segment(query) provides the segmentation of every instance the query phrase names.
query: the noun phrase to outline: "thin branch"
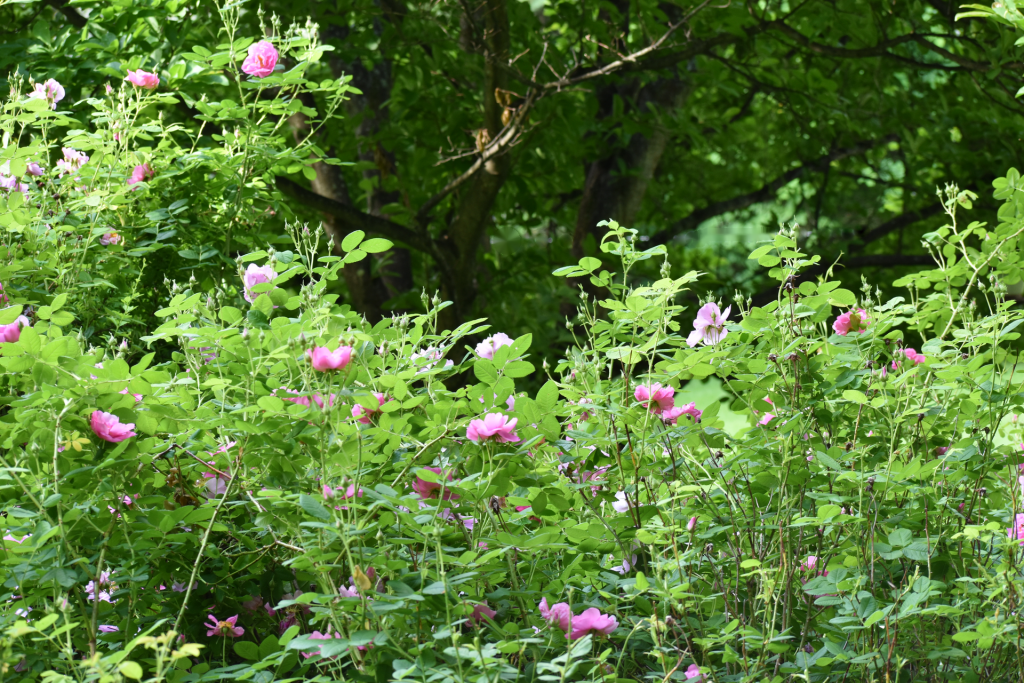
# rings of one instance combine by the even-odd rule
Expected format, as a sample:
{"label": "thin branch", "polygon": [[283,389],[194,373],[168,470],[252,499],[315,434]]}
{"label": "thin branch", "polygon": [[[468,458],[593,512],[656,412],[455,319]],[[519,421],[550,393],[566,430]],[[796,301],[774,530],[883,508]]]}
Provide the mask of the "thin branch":
{"label": "thin branch", "polygon": [[283,176],[275,176],[275,183],[278,190],[283,194],[301,203],[307,208],[332,215],[340,219],[347,234],[358,230],[381,235],[396,242],[400,242],[420,251],[432,254],[433,250],[429,238],[399,224],[382,217],[371,215],[316,193]]}
{"label": "thin branch", "polygon": [[75,9],[68,6],[68,0],[47,0],[47,4],[63,14],[75,28],[80,29],[85,27],[88,20]]}
{"label": "thin branch", "polygon": [[852,146],[835,150],[814,160],[803,164],[784,173],[757,190],[711,204],[703,208],[694,211],[671,226],[653,235],[650,241],[652,245],[664,244],[680,233],[696,229],[705,221],[721,214],[746,208],[754,204],[770,200],[779,189],[809,171],[822,170],[835,161],[861,154],[881,144],[899,139],[894,134],[880,140],[862,141]]}

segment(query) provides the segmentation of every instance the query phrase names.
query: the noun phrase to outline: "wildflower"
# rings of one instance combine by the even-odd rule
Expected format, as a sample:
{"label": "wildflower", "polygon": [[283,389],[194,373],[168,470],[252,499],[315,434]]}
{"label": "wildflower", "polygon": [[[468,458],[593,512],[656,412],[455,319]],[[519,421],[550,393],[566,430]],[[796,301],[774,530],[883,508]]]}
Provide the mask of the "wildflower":
{"label": "wildflower", "polygon": [[477,625],[485,618],[493,620],[497,613],[487,605],[485,600],[484,602],[473,606],[472,613],[468,616],[468,620],[474,624],[472,625]]}
{"label": "wildflower", "polygon": [[307,355],[313,368],[318,371],[322,372],[343,369],[349,364],[353,353],[353,348],[349,346],[339,346],[338,349],[332,352],[326,347],[315,347],[307,351]]}
{"label": "wildflower", "polygon": [[204,486],[204,496],[210,500],[224,495],[227,491],[228,484],[230,477],[224,474],[218,473],[203,472],[202,477],[207,480]]}
{"label": "wildflower", "polygon": [[504,346],[511,346],[514,342],[509,336],[503,333],[498,333],[487,338],[475,347],[475,351],[479,357],[487,359],[493,359],[494,353],[500,348]]}
{"label": "wildflower", "polygon": [[[413,490],[424,500],[430,498],[433,492],[442,488],[442,484],[440,483],[426,481],[417,476],[413,484]],[[439,468],[431,467],[425,467],[421,469],[430,471],[440,475],[443,471]],[[457,496],[446,490],[444,496],[445,500],[455,499],[459,497]],[[451,481],[453,477],[452,472],[447,472],[447,480]]]}
{"label": "wildflower", "polygon": [[127,185],[131,186],[132,185],[149,180],[154,176],[154,172],[148,164],[135,165],[131,175],[127,181]]}
{"label": "wildflower", "polygon": [[708,302],[699,309],[697,316],[693,323],[694,331],[690,333],[687,339],[687,343],[690,347],[694,347],[701,343],[712,345],[718,344],[727,336],[728,331],[725,327],[725,322],[729,317],[731,306],[727,307],[723,313],[715,302]]}
{"label": "wildflower", "polygon": [[695,515],[688,520],[686,527],[688,531],[692,532],[696,527],[698,519]]}
{"label": "wildflower", "polygon": [[663,387],[658,383],[654,383],[650,385],[638,385],[634,392],[635,399],[650,410],[650,412],[661,415],[664,411],[674,408],[674,388],[670,386]]}
{"label": "wildflower", "polygon": [[90,420],[91,428],[97,436],[103,440],[114,443],[118,443],[136,435],[133,430],[136,424],[132,423],[122,424],[117,416],[96,409],[92,414]]}
{"label": "wildflower", "polygon": [[538,608],[542,618],[553,625],[557,625],[561,630],[567,633],[570,631],[572,618],[571,607],[566,603],[557,603],[549,607],[547,600],[544,597],[539,604]]}
{"label": "wildflower", "polygon": [[368,409],[363,406],[358,404],[353,407],[351,412],[352,418],[363,424],[371,424],[371,419],[382,412],[379,407],[392,400],[379,392],[373,392],[373,395],[377,401],[378,405],[378,409]]}
{"label": "wildflower", "polygon": [[766,412],[763,417],[759,420],[758,424],[763,426],[766,425],[776,416],[770,412]]}
{"label": "wildflower", "polygon": [[27,174],[35,176],[40,176],[44,175],[44,171],[38,163],[34,162],[27,162]]}
{"label": "wildflower", "polygon": [[131,82],[134,86],[148,90],[154,90],[159,84],[159,79],[157,74],[144,71],[140,69],[133,72],[130,69],[125,80]]}
{"label": "wildflower", "polygon": [[250,613],[256,612],[263,604],[263,600],[261,596],[254,596],[256,597],[251,597],[247,600],[241,603],[243,609]]}
{"label": "wildflower", "polygon": [[99,242],[102,246],[116,245],[121,242],[122,238],[116,231],[111,231],[106,233],[100,237]]}
{"label": "wildflower", "polygon": [[22,328],[30,327],[30,323],[27,317],[23,316],[18,316],[13,323],[5,325],[0,325],[0,342],[6,342],[10,343],[17,342],[20,338],[20,333]]}
{"label": "wildflower", "polygon": [[65,96],[65,90],[56,80],[51,78],[43,83],[38,83],[34,84],[34,90],[29,96],[30,99],[43,99],[50,103],[53,110],[57,109],[57,102],[61,101]]}
{"label": "wildflower", "polygon": [[118,632],[119,630],[117,626],[109,625],[98,625],[98,631],[102,633],[109,633]]}
{"label": "wildflower", "polygon": [[679,417],[686,415],[690,416],[694,422],[699,422],[702,415],[702,411],[696,408],[695,401],[683,406],[673,407],[663,412],[661,416],[664,422],[675,425]]}
{"label": "wildflower", "polygon": [[618,512],[623,513],[627,512],[632,505],[627,498],[627,494],[623,491],[618,491],[615,495],[616,497],[616,501],[612,503],[612,507]]}
{"label": "wildflower", "polygon": [[923,354],[919,353],[913,348],[907,348],[900,351],[902,353],[916,365],[923,363],[927,359]]}
{"label": "wildflower", "polygon": [[[105,571],[100,573],[97,581],[91,581],[86,584],[85,589],[88,601],[98,600],[102,602],[113,603],[111,599],[111,594],[116,589],[116,585],[111,583],[111,571]],[[97,594],[97,589],[107,585],[108,590],[100,590]]]}
{"label": "wildflower", "polygon": [[818,560],[817,556],[809,555],[801,564],[801,570],[808,571],[812,571],[816,569]]}
{"label": "wildflower", "polygon": [[1015,515],[1014,526],[1007,530],[1009,539],[1014,540],[1019,540],[1020,545],[1024,545],[1024,514],[1019,513]]}
{"label": "wildflower", "polygon": [[867,330],[870,323],[867,312],[862,309],[858,309],[855,311],[849,311],[840,315],[833,324],[833,328],[836,334],[841,336],[845,336],[850,332],[863,332]]}
{"label": "wildflower", "polygon": [[701,674],[700,667],[695,663],[690,665],[689,665],[685,672],[686,680],[685,678],[686,683],[703,683],[704,679],[703,675]]}
{"label": "wildflower", "polygon": [[58,174],[62,177],[66,174],[72,174],[78,171],[89,161],[90,157],[81,152],[69,147],[62,147],[63,159],[57,161],[56,165],[60,173]]}
{"label": "wildflower", "polygon": [[499,413],[488,413],[483,419],[472,420],[467,429],[467,438],[475,443],[492,438],[498,443],[519,442],[519,438],[514,431],[517,424],[517,418],[510,419],[506,416]]}
{"label": "wildflower", "polygon": [[230,617],[223,621],[219,621],[211,614],[207,616],[210,623],[204,625],[208,627],[207,636],[231,637],[236,638],[244,634],[244,630],[241,626],[236,626],[238,615]]}
{"label": "wildflower", "polygon": [[21,183],[17,178],[0,175],[0,189],[4,189],[12,191],[18,191],[28,195],[29,187],[26,183]]}
{"label": "wildflower", "polygon": [[[315,631],[307,637],[311,640],[329,640],[333,638],[337,639],[343,637],[340,633],[336,632],[331,635],[330,628],[329,626],[325,633],[320,633],[319,631]],[[316,650],[308,652],[300,652],[304,658],[309,658],[313,656],[322,654],[322,650],[318,647]],[[338,656],[336,654],[335,656],[329,657],[329,659],[334,659]],[[364,647],[360,646],[360,649],[365,649]]]}
{"label": "wildflower", "polygon": [[241,67],[242,71],[248,75],[258,78],[264,78],[272,74],[279,58],[279,54],[271,42],[263,40],[249,46],[248,54]]}
{"label": "wildflower", "polygon": [[257,294],[252,289],[259,284],[272,283],[277,275],[272,266],[268,265],[262,266],[257,266],[254,264],[250,264],[242,276],[244,288],[244,296],[245,300],[251,303],[263,293]]}
{"label": "wildflower", "polygon": [[596,608],[591,607],[585,610],[579,615],[572,618],[572,629],[569,638],[572,640],[576,640],[593,631],[594,632],[606,635],[610,634],[617,628],[618,624],[616,618],[612,616],[603,614]]}

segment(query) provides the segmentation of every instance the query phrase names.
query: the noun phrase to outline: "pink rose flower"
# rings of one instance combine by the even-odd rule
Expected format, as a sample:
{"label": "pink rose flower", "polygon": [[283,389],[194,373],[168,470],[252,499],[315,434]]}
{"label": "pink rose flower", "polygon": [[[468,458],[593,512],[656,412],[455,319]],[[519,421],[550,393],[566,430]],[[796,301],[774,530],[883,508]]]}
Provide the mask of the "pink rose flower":
{"label": "pink rose flower", "polygon": [[148,164],[135,165],[131,175],[127,182],[129,186],[151,179],[154,175],[154,172]]}
{"label": "pink rose flower", "polygon": [[505,346],[511,346],[514,342],[509,336],[503,333],[498,333],[487,338],[476,346],[475,351],[479,357],[487,359],[493,359],[494,354],[498,348]]}
{"label": "pink rose flower", "polygon": [[241,626],[236,626],[238,615],[230,617],[223,621],[219,621],[211,614],[207,616],[210,623],[204,625],[208,627],[207,636],[214,636],[237,638],[244,634],[244,630]]}
{"label": "pink rose flower", "polygon": [[715,302],[708,302],[699,309],[697,316],[693,323],[694,331],[687,337],[687,343],[690,347],[694,347],[701,343],[708,345],[717,344],[727,336],[728,332],[725,326],[725,322],[729,317],[731,306],[727,307],[723,313]]}
{"label": "pink rose flower", "polygon": [[698,519],[695,515],[688,520],[686,527],[688,531],[692,532],[696,527]]}
{"label": "pink rose flower", "polygon": [[[382,412],[379,407],[375,410],[368,410],[358,403],[351,410],[352,418],[363,424],[371,424],[371,419]],[[372,392],[378,403],[378,406],[382,406],[391,400],[382,393],[378,392]]]}
{"label": "pink rose flower", "polygon": [[768,411],[759,421],[758,424],[762,426],[766,425],[776,416]]}
{"label": "pink rose flower", "polygon": [[660,383],[654,383],[650,385],[638,385],[634,392],[635,399],[650,410],[650,412],[661,415],[664,411],[674,408],[674,388],[670,386],[663,387]]}
{"label": "pink rose flower", "polygon": [[27,317],[21,315],[13,322],[6,325],[0,325],[0,342],[5,342],[10,343],[17,342],[20,338],[21,329],[30,326],[30,322]]}
{"label": "pink rose flower", "polygon": [[926,358],[923,354],[919,353],[913,348],[907,348],[900,350],[904,355],[916,365],[920,364],[925,362]]}
{"label": "pink rose flower", "polygon": [[116,245],[120,243],[122,239],[118,232],[112,231],[107,233],[106,233],[100,237],[99,242],[102,246]]}
{"label": "pink rose flower", "polygon": [[[424,480],[417,476],[412,486],[413,490],[424,500],[430,498],[435,490],[441,490],[442,484]],[[452,494],[450,490],[446,490],[444,496],[445,500],[457,499],[459,496]],[[428,470],[437,474],[442,474],[442,469],[433,467],[425,467],[421,469]],[[452,472],[448,472],[446,477],[448,481],[452,480],[453,476]]]}
{"label": "pink rose flower", "polygon": [[685,678],[685,683],[701,683],[705,680],[698,665],[696,663],[689,665],[685,672],[686,680]]}
{"label": "pink rose flower", "polygon": [[1009,539],[1014,540],[1019,540],[1020,545],[1024,545],[1024,514],[1019,513],[1015,515],[1014,526],[1007,530]]}
{"label": "pink rose flower", "polygon": [[353,348],[349,346],[339,346],[338,349],[332,352],[326,347],[316,347],[307,351],[307,356],[314,369],[321,372],[343,369],[349,364],[353,352]]}
{"label": "pink rose flower", "polygon": [[538,608],[542,618],[552,624],[557,626],[564,632],[568,633],[571,627],[572,615],[570,607],[567,603],[557,603],[549,607],[547,600],[544,597],[539,604]]}
{"label": "pink rose flower", "polygon": [[833,328],[836,334],[841,336],[845,336],[850,332],[863,332],[867,330],[870,323],[867,312],[862,309],[858,309],[855,311],[849,311],[840,315],[833,324]]}
{"label": "pink rose flower", "polygon": [[497,612],[493,610],[485,602],[475,605],[474,606],[471,613],[468,617],[469,621],[474,625],[478,625],[480,621],[483,621],[485,616],[488,619],[493,619]]}
{"label": "pink rose flower", "polygon": [[133,430],[136,424],[132,423],[122,424],[117,416],[96,409],[92,414],[90,420],[91,428],[97,436],[103,440],[114,443],[118,443],[136,435]]}
{"label": "pink rose flower", "polygon": [[661,414],[662,419],[667,423],[675,425],[679,417],[686,415],[690,416],[694,422],[699,422],[702,415],[702,411],[696,408],[695,401],[683,406],[672,407]]}
{"label": "pink rose flower", "polygon": [[243,609],[249,613],[253,613],[263,606],[263,600],[261,596],[255,596],[241,603]]}
{"label": "pink rose flower", "polygon": [[30,99],[43,99],[47,101],[51,104],[53,110],[57,109],[56,103],[65,98],[65,90],[57,81],[51,78],[43,83],[35,83],[33,92],[29,96]]}
{"label": "pink rose flower", "polygon": [[242,71],[248,75],[258,78],[264,78],[272,74],[279,58],[279,54],[270,41],[263,40],[249,46],[248,54],[241,67]]}
{"label": "pink rose flower", "polygon": [[[329,627],[326,633],[320,633],[319,631],[315,631],[307,637],[311,640],[329,640],[333,638],[337,639],[343,637],[340,633],[336,632],[331,635]],[[304,658],[309,658],[316,655],[321,655],[321,649],[320,648],[309,652],[302,651],[301,653]],[[336,655],[329,658],[330,659],[334,659],[338,656]]]}
{"label": "pink rose flower", "polygon": [[483,419],[472,420],[467,429],[467,438],[475,443],[492,438],[498,443],[519,442],[519,438],[514,431],[517,424],[517,418],[510,419],[505,415],[498,413],[488,413]]}
{"label": "pink rose flower", "polygon": [[613,632],[618,626],[617,619],[612,616],[603,614],[596,608],[591,607],[585,610],[579,615],[572,618],[572,628],[570,636],[570,640],[576,640],[593,631],[597,633],[607,635]]}
{"label": "pink rose flower", "polygon": [[809,555],[806,560],[801,563],[801,569],[805,571],[811,571],[815,570],[817,566],[818,560],[817,556]]}
{"label": "pink rose flower", "polygon": [[34,162],[27,162],[27,174],[35,176],[40,176],[44,175],[44,171],[38,163]]}
{"label": "pink rose flower", "polygon": [[156,89],[160,82],[157,74],[144,71],[140,69],[133,72],[130,69],[125,80],[131,82],[134,86],[148,90],[152,90]]}
{"label": "pink rose flower", "polygon": [[62,177],[66,174],[71,174],[75,173],[83,167],[89,161],[90,157],[81,152],[69,147],[62,147],[63,159],[59,160],[56,165],[60,173],[58,174]]}
{"label": "pink rose flower", "polygon": [[277,274],[272,266],[268,265],[262,266],[258,266],[250,263],[243,275],[244,295],[245,300],[251,303],[263,293],[256,294],[253,289],[256,285],[267,283],[272,283],[277,276]]}

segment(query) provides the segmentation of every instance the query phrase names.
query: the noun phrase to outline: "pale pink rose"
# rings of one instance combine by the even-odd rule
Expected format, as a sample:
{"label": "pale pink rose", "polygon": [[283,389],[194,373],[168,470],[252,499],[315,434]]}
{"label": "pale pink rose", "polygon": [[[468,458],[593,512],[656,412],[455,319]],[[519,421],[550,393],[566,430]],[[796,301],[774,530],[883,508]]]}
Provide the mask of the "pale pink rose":
{"label": "pale pink rose", "polygon": [[204,624],[208,629],[207,636],[216,636],[237,638],[244,634],[244,630],[241,626],[236,626],[238,615],[230,617],[223,621],[219,621],[211,614],[207,616],[210,623]]}
{"label": "pale pink rose", "polygon": [[35,176],[40,176],[44,175],[44,171],[38,163],[34,162],[27,162],[27,174]]}
{"label": "pale pink rose", "polygon": [[242,71],[248,75],[258,78],[264,78],[272,74],[279,58],[279,54],[271,42],[263,40],[249,46],[248,54],[241,67]]}
{"label": "pale pink rose", "polygon": [[610,615],[604,615],[596,608],[591,607],[585,610],[579,615],[572,618],[572,630],[570,636],[570,640],[576,640],[591,632],[607,635],[613,632],[618,626],[617,619]]}
{"label": "pale pink rose", "polygon": [[65,97],[65,89],[55,80],[51,78],[43,83],[35,83],[33,92],[29,96],[30,99],[43,99],[50,103],[53,110],[57,109],[57,103]]}
{"label": "pale pink rose", "polygon": [[105,87],[105,92],[107,95],[111,95],[114,93],[114,89],[112,87],[109,83],[106,83],[104,87]]}
{"label": "pale pink rose", "polygon": [[60,173],[58,174],[62,177],[66,174],[71,174],[75,173],[83,167],[89,161],[90,157],[81,152],[69,147],[62,147],[63,159],[59,160],[56,165]]}
{"label": "pale pink rose", "polygon": [[338,349],[332,352],[326,347],[316,347],[307,351],[307,356],[314,369],[321,372],[343,369],[349,364],[353,352],[353,348],[349,346],[339,346]]}
{"label": "pale pink rose", "polygon": [[249,264],[243,275],[244,295],[245,300],[251,303],[259,296],[264,293],[257,294],[252,289],[259,284],[270,283],[278,276],[271,265],[257,266],[254,264]]}
{"label": "pale pink rose", "polygon": [[870,322],[868,315],[862,308],[855,311],[849,311],[840,315],[833,324],[833,328],[836,334],[841,336],[845,336],[850,332],[862,332],[868,329]]}
{"label": "pale pink rose", "polygon": [[[330,627],[325,634],[318,631],[315,631],[307,637],[311,640],[329,640],[333,638],[343,638],[342,634],[338,632],[330,633]],[[305,658],[309,658],[317,655],[321,655],[322,650],[319,648],[315,650],[307,652],[302,650],[301,655]],[[334,655],[327,659],[336,659],[338,655]],[[360,649],[365,649],[364,647],[360,646]]]}
{"label": "pale pink rose", "polygon": [[487,359],[493,359],[494,354],[498,348],[505,346],[511,346],[514,342],[509,336],[503,333],[498,333],[487,338],[476,346],[475,351],[479,357]]}
{"label": "pale pink rose", "polygon": [[160,82],[157,74],[144,71],[140,69],[133,72],[130,69],[125,80],[131,82],[134,86],[148,90],[152,90],[156,89]]}
{"label": "pale pink rose", "polygon": [[654,383],[650,385],[638,385],[634,392],[635,399],[650,410],[650,412],[661,415],[665,411],[674,407],[674,388],[670,386],[663,387],[660,383]]}
{"label": "pale pink rose", "polygon": [[700,668],[696,663],[689,665],[685,672],[686,680],[685,678],[685,683],[703,683],[704,677],[701,673]]}
{"label": "pale pink rose", "polygon": [[106,233],[100,237],[99,242],[102,246],[116,245],[120,243],[122,238],[121,238],[120,234],[114,231]]}
{"label": "pale pink rose", "polygon": [[570,607],[567,603],[557,603],[549,607],[546,598],[543,598],[539,604],[538,608],[542,618],[552,624],[557,626],[564,632],[568,633],[571,627],[572,615]]}
{"label": "pale pink rose", "polygon": [[696,527],[698,519],[695,515],[688,520],[686,527],[688,531],[692,532]]}
{"label": "pale pink rose", "polygon": [[98,631],[102,633],[112,633],[120,631],[117,626],[109,625],[98,625]]}
{"label": "pale pink rose", "polygon": [[[351,414],[354,419],[363,424],[371,424],[371,419],[382,412],[379,408],[375,410],[368,410],[358,403],[352,409]],[[379,392],[372,392],[378,403],[379,407],[392,400]]]}
{"label": "pale pink rose", "polygon": [[498,443],[519,442],[519,438],[514,431],[517,424],[517,418],[510,419],[505,415],[498,413],[488,413],[482,419],[472,420],[467,429],[467,438],[475,443],[492,438]]}
{"label": "pale pink rose", "polygon": [[127,181],[127,185],[131,186],[141,182],[147,181],[154,176],[154,172],[148,164],[135,165],[131,175]]}
{"label": "pale pink rose", "polygon": [[96,409],[92,414],[90,420],[91,428],[97,436],[103,440],[114,443],[118,443],[136,435],[133,430],[136,424],[132,423],[122,424],[117,416]]}
{"label": "pale pink rose", "polygon": [[[417,476],[412,487],[414,492],[418,494],[421,499],[427,499],[431,497],[434,491],[442,489],[442,484],[424,480]],[[446,489],[443,498],[446,500],[456,499],[459,497]],[[442,469],[433,467],[422,468],[438,474],[442,474]],[[446,477],[448,481],[452,481],[453,475],[449,470]]]}
{"label": "pale pink rose", "polygon": [[809,555],[806,560],[801,563],[801,569],[805,571],[814,571],[817,567],[818,560],[817,556]]}
{"label": "pale pink rose", "polygon": [[612,502],[612,506],[617,512],[624,513],[628,511],[631,505],[626,493],[623,491],[618,491],[616,494],[616,500]]}
{"label": "pale pink rose", "polygon": [[708,345],[717,344],[727,336],[728,331],[725,327],[725,322],[729,317],[731,306],[727,307],[723,313],[715,302],[708,302],[699,309],[697,316],[693,323],[694,329],[687,338],[687,343],[690,347],[694,347],[701,343]]}
{"label": "pale pink rose", "polygon": [[21,329],[30,326],[30,322],[27,317],[21,315],[13,322],[6,325],[0,325],[0,342],[6,342],[10,343],[17,342],[20,338]]}
{"label": "pale pink rose", "polygon": [[759,420],[758,424],[763,426],[768,424],[770,421],[776,417],[773,413],[768,412]]}

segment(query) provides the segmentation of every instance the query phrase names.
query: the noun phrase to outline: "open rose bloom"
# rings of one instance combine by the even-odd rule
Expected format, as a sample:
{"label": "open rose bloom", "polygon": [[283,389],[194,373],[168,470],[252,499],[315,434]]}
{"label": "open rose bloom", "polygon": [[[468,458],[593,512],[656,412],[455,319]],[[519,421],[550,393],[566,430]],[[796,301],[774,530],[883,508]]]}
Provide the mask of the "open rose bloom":
{"label": "open rose bloom", "polygon": [[159,77],[154,73],[147,72],[140,69],[133,72],[130,69],[125,79],[138,88],[149,90],[153,90],[157,88],[159,84]]}
{"label": "open rose bloom", "polygon": [[270,41],[263,40],[249,46],[247,56],[241,67],[244,73],[257,78],[264,78],[272,74],[279,59],[279,53]]}

